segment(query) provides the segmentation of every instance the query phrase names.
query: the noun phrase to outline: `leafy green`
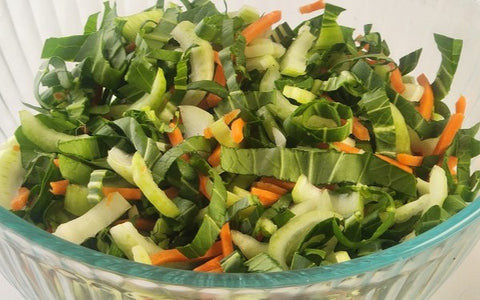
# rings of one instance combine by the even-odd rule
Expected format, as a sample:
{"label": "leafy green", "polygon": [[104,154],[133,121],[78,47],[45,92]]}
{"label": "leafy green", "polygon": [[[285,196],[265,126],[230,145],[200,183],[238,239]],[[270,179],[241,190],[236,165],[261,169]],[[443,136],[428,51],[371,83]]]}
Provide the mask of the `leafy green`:
{"label": "leafy green", "polygon": [[[270,176],[284,180],[295,182],[301,174],[306,175],[311,183],[316,185],[349,182],[370,185],[378,185],[390,188],[413,197],[416,195],[416,181],[414,176],[386,162],[367,152],[363,154],[351,154],[334,151],[325,151],[312,149],[294,148],[278,148],[238,149],[222,147],[221,156],[221,166],[226,171],[238,174],[253,174],[259,176]],[[320,164],[323,168],[316,168]],[[381,173],[386,176],[377,176]]]}

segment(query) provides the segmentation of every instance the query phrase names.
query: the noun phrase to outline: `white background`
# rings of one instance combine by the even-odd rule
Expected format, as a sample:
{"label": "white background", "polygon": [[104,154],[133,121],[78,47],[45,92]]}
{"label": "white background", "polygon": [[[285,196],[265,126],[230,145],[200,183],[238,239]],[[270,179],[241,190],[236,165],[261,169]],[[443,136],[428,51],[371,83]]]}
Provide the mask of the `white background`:
{"label": "white background", "polygon": [[[480,276],[478,272],[480,268],[480,243],[478,243],[467,258],[434,295],[430,300],[449,300],[453,299],[458,300],[476,300],[480,298]],[[1,299],[18,300],[25,300],[18,291],[9,284],[1,274],[0,276],[0,295]],[[27,299],[31,300],[35,299]]]}

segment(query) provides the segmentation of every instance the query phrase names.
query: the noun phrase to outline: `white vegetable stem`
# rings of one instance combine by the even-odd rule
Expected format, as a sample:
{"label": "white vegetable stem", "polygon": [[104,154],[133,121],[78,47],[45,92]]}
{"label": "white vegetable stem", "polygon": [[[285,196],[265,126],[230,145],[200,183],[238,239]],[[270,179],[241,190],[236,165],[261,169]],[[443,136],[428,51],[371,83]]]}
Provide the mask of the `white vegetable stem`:
{"label": "white vegetable stem", "polygon": [[59,237],[76,244],[80,244],[89,238],[93,237],[100,231],[112,223],[125,213],[131,206],[119,193],[115,192],[106,197],[83,215],[68,222],[64,223],[57,227],[56,231],[53,234]]}

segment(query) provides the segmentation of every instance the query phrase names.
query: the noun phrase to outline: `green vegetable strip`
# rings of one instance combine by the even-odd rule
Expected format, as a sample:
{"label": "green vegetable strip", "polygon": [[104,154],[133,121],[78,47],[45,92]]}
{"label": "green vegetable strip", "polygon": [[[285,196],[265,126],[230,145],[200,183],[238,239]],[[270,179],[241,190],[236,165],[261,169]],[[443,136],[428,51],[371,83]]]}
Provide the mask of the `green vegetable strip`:
{"label": "green vegetable strip", "polygon": [[94,204],[98,203],[102,200],[104,196],[102,191],[103,185],[103,181],[104,179],[107,175],[108,170],[102,169],[97,169],[92,172],[90,176],[90,180],[87,186],[88,188],[88,192],[87,199],[89,203]]}
{"label": "green vegetable strip", "polygon": [[313,49],[320,50],[324,50],[338,43],[343,43],[345,42],[342,31],[336,20],[340,13],[344,11],[344,9],[340,7],[327,3],[325,7],[322,23],[319,36]]}
{"label": "green vegetable strip", "polygon": [[460,57],[461,52],[463,43],[462,40],[450,38],[446,36],[439,34],[434,34],[435,41],[440,52],[442,56],[441,64],[436,77],[432,84],[435,102],[436,104],[444,98],[448,94],[451,85],[453,81],[453,77],[456,71]]}
{"label": "green vegetable strip", "polygon": [[415,108],[408,100],[404,99],[401,95],[397,93],[391,88],[387,88],[387,94],[391,102],[397,107],[404,117],[406,124],[417,133],[420,138],[423,139],[438,137],[442,131],[446,123],[446,120],[437,120],[427,121]]}
{"label": "green vegetable strip", "polygon": [[177,146],[172,148],[163,154],[163,155],[152,167],[152,172],[156,182],[158,183],[164,180],[167,173],[170,168],[177,158],[187,153],[197,152],[202,153],[209,153],[212,151],[212,147],[211,142],[207,140],[201,136],[195,136],[185,140]]}
{"label": "green vegetable strip", "polygon": [[369,120],[371,120],[373,127],[373,131],[375,135],[376,151],[389,154],[396,153],[396,131],[389,99],[384,90],[379,89],[379,90],[368,92],[364,94],[358,104],[361,108],[368,116]]}
{"label": "green vegetable strip", "polygon": [[[371,153],[367,152],[363,154],[351,154],[334,151],[324,151],[312,149],[276,148],[237,149],[222,147],[221,154],[221,166],[225,171],[237,174],[264,176],[270,176],[289,181],[296,181],[300,175],[305,174],[311,183],[316,185],[348,182],[369,185],[377,185],[387,187],[412,197],[416,197],[416,181],[415,176],[400,169],[378,158]],[[379,177],[378,174],[385,174]]]}
{"label": "green vegetable strip", "polygon": [[213,186],[210,192],[211,196],[209,206],[198,231],[191,243],[187,245],[176,248],[186,256],[190,258],[201,256],[211,247],[217,238],[221,228],[225,221],[226,213],[226,204],[227,194],[226,189],[221,178],[217,172],[209,166],[208,162],[195,155],[191,157],[191,164],[197,168],[201,172],[208,171],[209,177],[213,179]]}
{"label": "green vegetable strip", "polygon": [[399,59],[399,67],[401,74],[405,75],[409,73],[415,69],[417,65],[422,52],[422,49],[418,49],[404,56]]}
{"label": "green vegetable strip", "polygon": [[[325,142],[342,141],[346,139],[351,132],[353,115],[350,107],[344,105],[337,102],[331,104],[325,100],[318,100],[302,105],[291,114],[284,122],[284,127],[287,135],[293,139],[306,143]],[[340,123],[344,120],[345,124]]]}

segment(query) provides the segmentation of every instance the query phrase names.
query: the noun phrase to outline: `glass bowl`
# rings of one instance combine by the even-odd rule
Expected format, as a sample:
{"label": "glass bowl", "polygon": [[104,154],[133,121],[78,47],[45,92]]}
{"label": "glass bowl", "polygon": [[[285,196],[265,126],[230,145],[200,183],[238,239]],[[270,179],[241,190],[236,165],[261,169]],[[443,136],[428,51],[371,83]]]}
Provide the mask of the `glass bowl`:
{"label": "glass bowl", "polygon": [[[148,266],[103,254],[62,240],[27,223],[4,209],[0,209],[0,272],[28,299],[296,299],[425,299],[432,295],[459,264],[480,238],[480,200],[476,199],[466,208],[440,225],[406,242],[374,254],[335,265],[297,271],[263,274],[210,274]],[[452,103],[462,93],[469,102],[465,126],[469,126],[480,120],[480,90],[477,85],[480,80],[480,40],[477,35],[480,30],[480,1],[461,0],[454,3],[444,0],[425,0],[407,1],[385,0],[347,1],[336,0],[335,4],[348,9],[341,16],[340,23],[359,29],[371,22],[387,41],[395,59],[418,48],[424,49],[418,68],[432,77],[441,60],[431,34],[436,32],[464,40],[464,48],[450,95],[446,101]],[[2,0],[0,4],[0,106],[0,139],[4,140],[12,134],[18,124],[17,111],[23,107],[22,102],[34,104],[32,93],[33,79],[40,62],[39,58],[43,42],[48,37],[80,33],[88,15],[101,9],[101,1],[59,0]],[[230,11],[247,4],[258,7],[259,11],[282,10],[285,19],[295,25],[301,18],[296,7],[312,1],[264,1],[260,4],[253,1],[226,1]],[[155,1],[126,1],[117,1],[119,14],[127,14],[154,4]],[[474,168],[479,169],[479,161],[474,161]],[[223,1],[215,1],[219,7],[223,7]]]}

